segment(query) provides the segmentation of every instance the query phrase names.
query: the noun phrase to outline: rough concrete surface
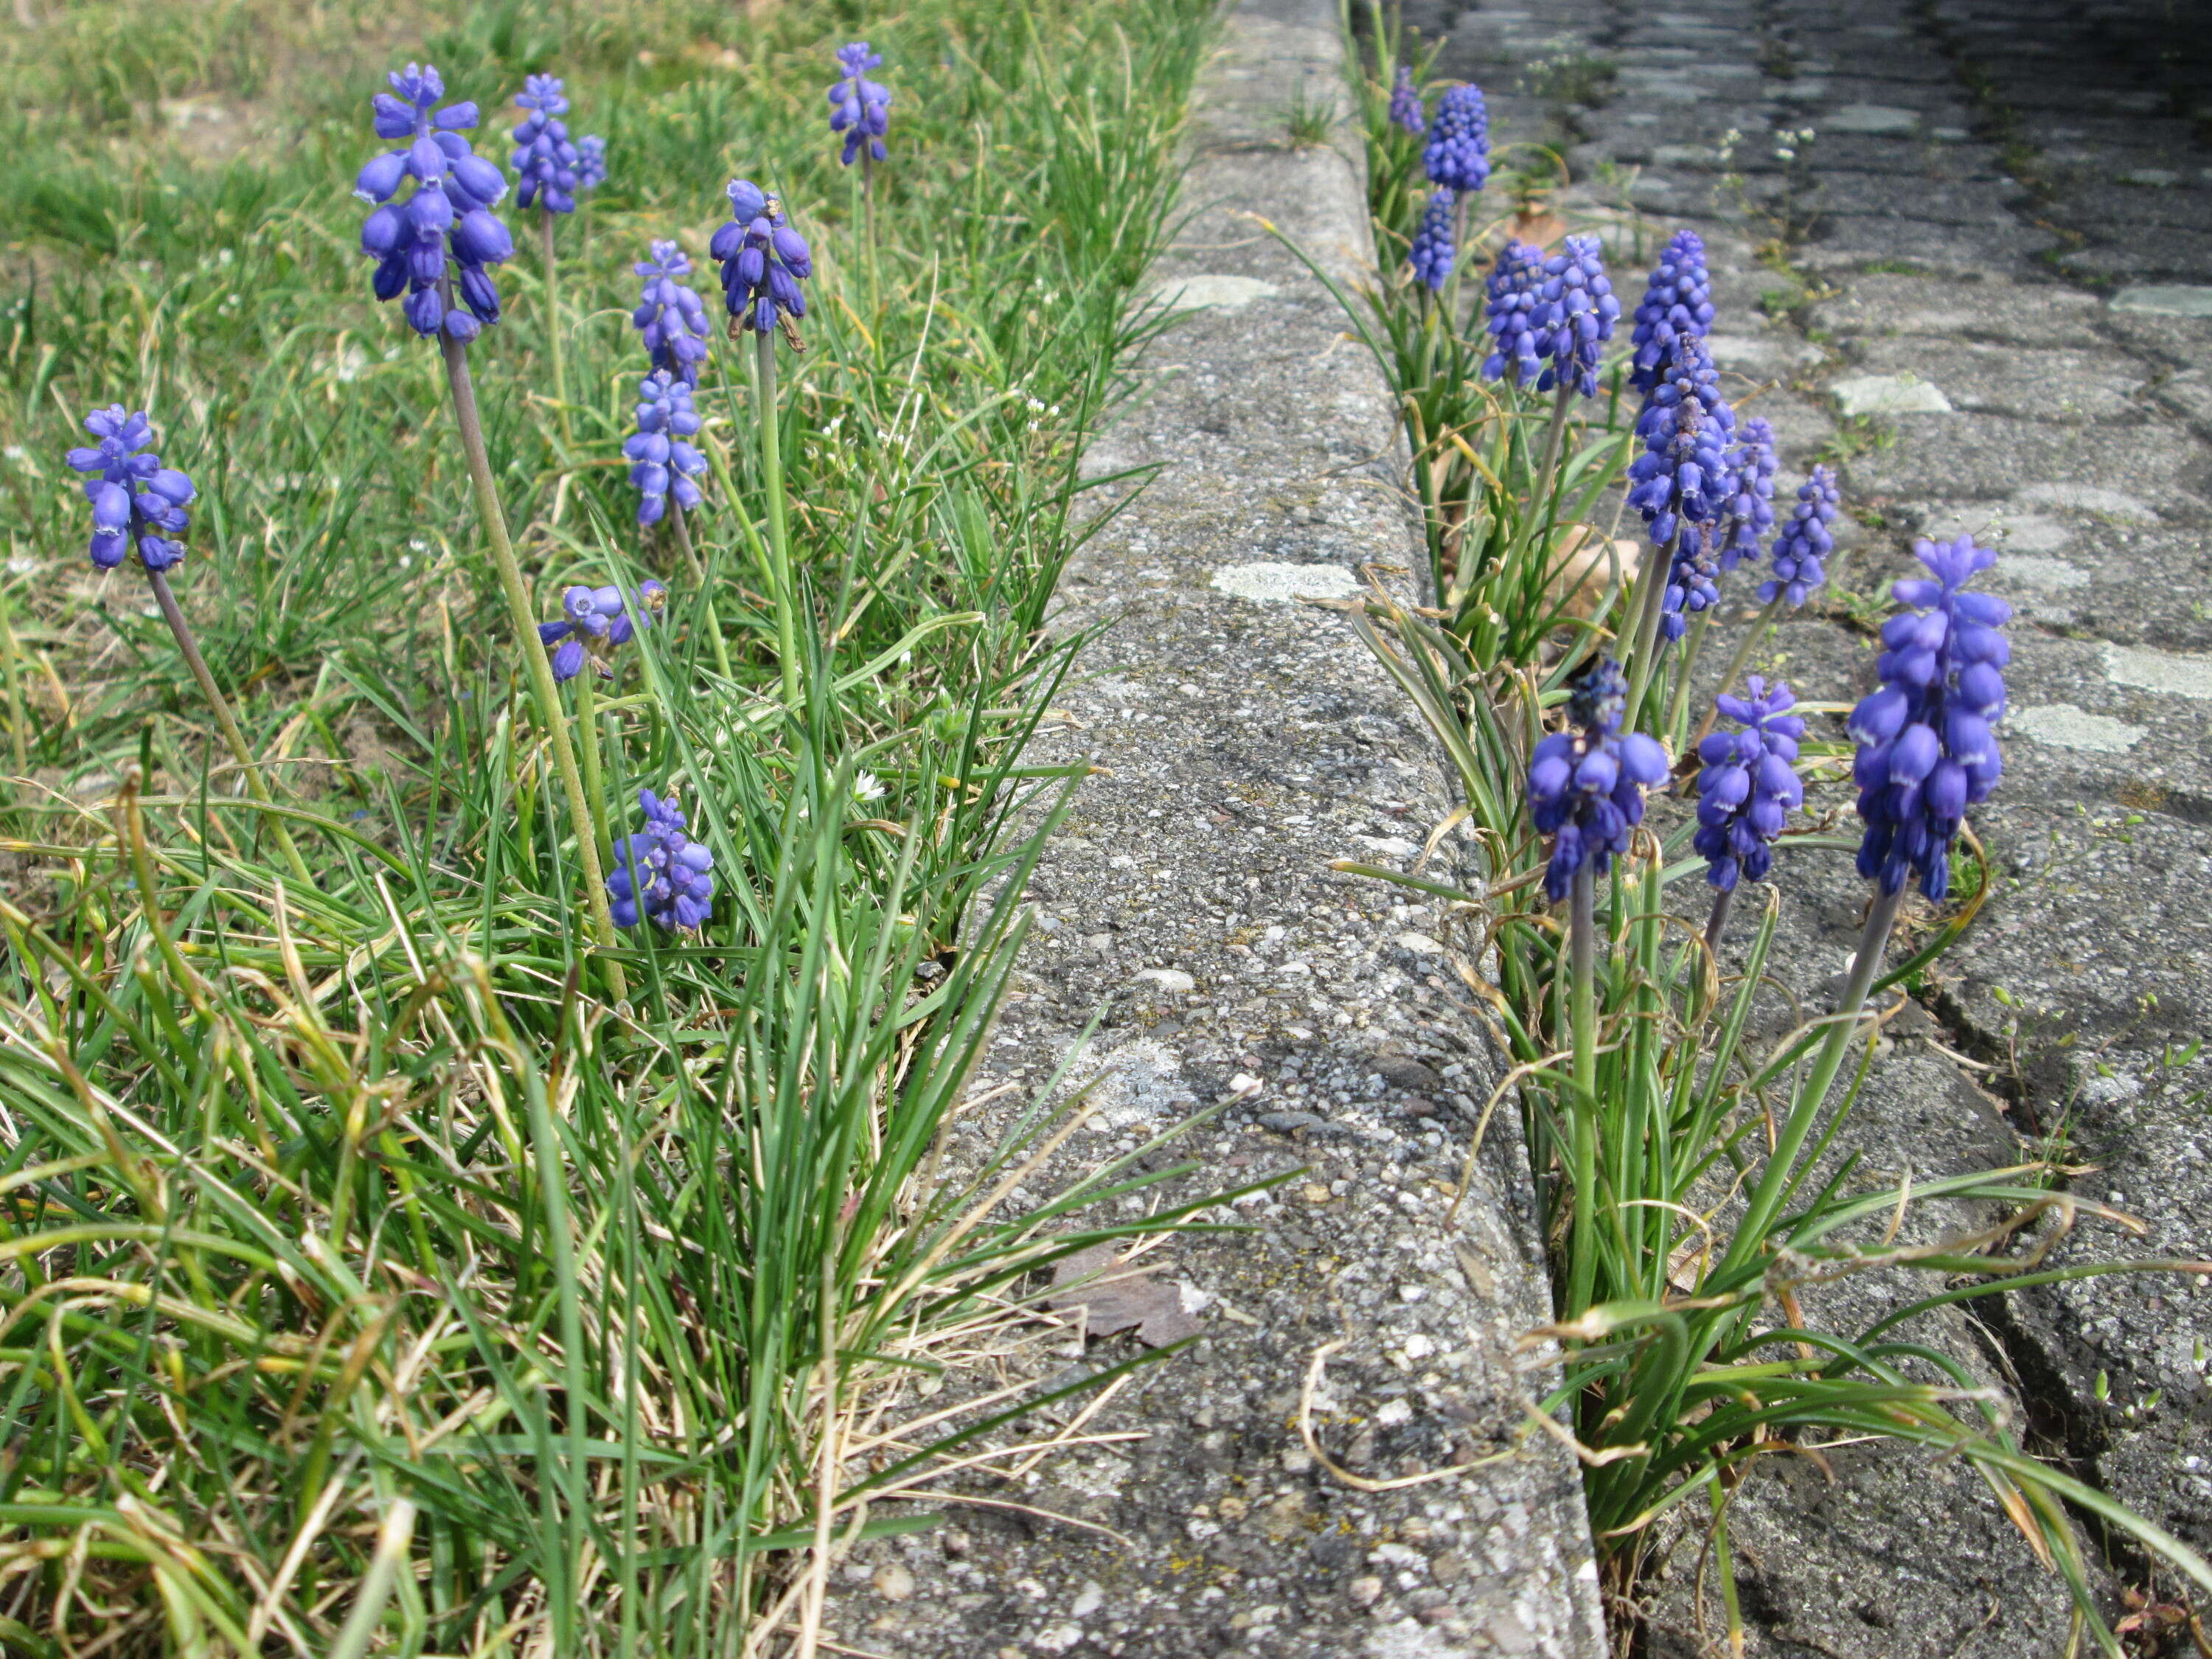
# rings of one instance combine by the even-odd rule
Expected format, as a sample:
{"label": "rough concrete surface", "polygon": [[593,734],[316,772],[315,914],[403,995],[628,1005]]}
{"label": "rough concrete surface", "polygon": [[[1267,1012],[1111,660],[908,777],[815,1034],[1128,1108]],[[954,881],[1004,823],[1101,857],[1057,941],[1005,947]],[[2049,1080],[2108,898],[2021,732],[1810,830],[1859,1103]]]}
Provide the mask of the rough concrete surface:
{"label": "rough concrete surface", "polygon": [[[1608,236],[1624,304],[1642,289],[1637,260],[1679,225],[1697,228],[1711,250],[1722,368],[1737,399],[1774,422],[1783,449],[1780,500],[1814,459],[1839,465],[1856,532],[1825,603],[1784,625],[1756,667],[1789,678],[1803,696],[1847,703],[1872,686],[1875,620],[1917,534],[1980,534],[2004,555],[1989,585],[2017,605],[2004,784],[1975,823],[1990,851],[1992,891],[1978,923],[1921,993],[1929,1030],[1882,1061],[1856,1133],[1930,1169],[1964,1150],[1931,1127],[1964,1107],[1960,1087],[1993,1106],[2003,1133],[1979,1151],[2060,1147],[2080,1168],[2070,1186],[2142,1218],[2142,1239],[2088,1227],[2063,1248],[2069,1258],[2205,1254],[2212,1237],[2212,929],[2201,896],[2212,857],[2212,35],[2160,0],[1674,0],[1660,8],[1614,0],[1407,0],[1406,20],[1443,46],[1437,72],[1486,86],[1495,137],[1560,145],[1581,183],[1564,204],[1639,215],[1640,237]],[[1856,1451],[1832,1460],[1833,1482],[1806,1461],[1777,1458],[1735,1501],[1755,1653],[2055,1656],[2066,1651],[2063,1589],[2033,1562],[1968,1477],[1949,1486],[1910,1454]],[[2212,1289],[2203,1280],[2161,1275],[2087,1280],[2002,1297],[1973,1328],[1930,1336],[2007,1388],[2039,1450],[2204,1548],[2212,1545]],[[1843,854],[1786,854],[1783,969],[1802,994],[1818,995],[1854,945],[1861,892]],[[1650,1595],[1651,1651],[1699,1652],[1692,1540]],[[2118,1583],[2173,1591],[2175,1579],[2126,1547],[2110,1557]],[[1850,822],[1848,786],[1812,790],[1808,808]],[[1741,624],[1745,590],[1724,586],[1725,614]],[[1842,748],[1841,720],[1821,719],[1813,736]],[[1707,1577],[1705,1636],[1718,1608]]]}
{"label": "rough concrete surface", "polygon": [[[978,1091],[1045,1080],[1098,1008],[1106,1017],[1077,1074],[1097,1079],[1091,1121],[1035,1189],[1084,1172],[1201,1107],[1226,1106],[1183,1150],[1205,1166],[1173,1191],[1194,1194],[1296,1170],[1288,1183],[1223,1210],[1243,1231],[1177,1240],[1164,1254],[1204,1337],[1115,1394],[1082,1432],[1137,1437],[1071,1452],[1021,1477],[950,1486],[997,1507],[954,1505],[935,1532],[861,1546],[842,1569],[830,1620],[842,1644],[905,1659],[1042,1653],[1455,1659],[1501,1655],[1595,1659],[1605,1650],[1595,1568],[1573,1461],[1526,1419],[1547,1373],[1521,1367],[1515,1345],[1548,1316],[1523,1152],[1499,1124],[1466,1193],[1457,1194],[1468,1129],[1498,1073],[1435,941],[1441,924],[1401,890],[1328,872],[1336,857],[1407,866],[1449,807],[1433,746],[1337,611],[1298,597],[1341,595],[1363,562],[1407,568],[1418,550],[1393,480],[1394,421],[1380,373],[1349,343],[1328,295],[1250,216],[1263,214],[1338,274],[1371,260],[1361,180],[1335,149],[1289,149],[1285,107],[1340,94],[1341,60],[1332,0],[1243,0],[1201,87],[1184,228],[1156,284],[1188,312],[1135,365],[1144,392],[1085,461],[1095,476],[1158,464],[1158,475],[1070,568],[1060,627],[1105,626],[1060,700],[1067,720],[1036,757],[1097,763],[1028,890],[1037,922]],[[1065,1381],[1129,1357],[1131,1338],[1060,1339],[1006,1358],[1006,1373]],[[1334,1341],[1312,1418],[1325,1451],[1361,1481],[1416,1483],[1357,1491],[1315,1462],[1295,1426],[1309,1364]],[[990,1108],[952,1156],[980,1149],[1003,1121]]]}

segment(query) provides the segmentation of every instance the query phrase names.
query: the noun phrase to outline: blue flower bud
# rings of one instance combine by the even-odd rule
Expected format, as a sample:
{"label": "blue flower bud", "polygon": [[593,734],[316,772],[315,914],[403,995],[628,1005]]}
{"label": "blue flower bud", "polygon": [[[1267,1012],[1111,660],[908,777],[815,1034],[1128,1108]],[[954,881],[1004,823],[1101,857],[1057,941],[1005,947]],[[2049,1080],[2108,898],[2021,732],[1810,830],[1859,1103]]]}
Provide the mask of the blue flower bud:
{"label": "blue flower bud", "polygon": [[1441,187],[1432,191],[1409,250],[1409,261],[1416,280],[1433,292],[1442,291],[1455,264],[1455,192]]}
{"label": "blue flower bud", "polygon": [[1398,66],[1389,106],[1389,118],[1392,124],[1408,133],[1420,134],[1427,123],[1422,99],[1414,84],[1413,72],[1409,64]]}
{"label": "blue flower bud", "polygon": [[1634,828],[1644,814],[1644,789],[1664,781],[1668,770],[1665,750],[1644,733],[1620,734],[1628,684],[1617,663],[1607,658],[1592,665],[1577,684],[1567,708],[1571,728],[1544,738],[1532,757],[1528,786],[1531,817],[1538,831],[1554,837],[1547,876],[1547,892],[1555,903],[1567,895],[1576,874],[1587,862],[1601,876],[1609,869],[1612,858],[1627,852]]}
{"label": "blue flower bud", "polygon": [[[500,315],[496,290],[483,267],[512,257],[513,240],[489,209],[504,194],[505,184],[495,167],[475,156],[462,132],[477,125],[478,112],[472,102],[435,109],[443,83],[434,69],[410,66],[387,77],[394,93],[374,95],[374,129],[385,140],[407,139],[405,147],[374,159],[360,173],[356,193],[380,204],[362,228],[362,252],[376,263],[372,288],[380,301],[406,296],[403,310],[410,325],[426,338],[441,332],[465,343]],[[449,278],[449,262],[459,265],[462,307],[449,306],[439,289]],[[417,184],[404,206],[388,200],[410,175]]]}
{"label": "blue flower bud", "polygon": [[1424,167],[1431,183],[1460,192],[1480,191],[1486,185],[1490,169],[1486,101],[1480,89],[1470,83],[1450,88],[1442,94],[1424,152]]}
{"label": "blue flower bud", "polygon": [[836,54],[842,77],[828,89],[830,131],[845,135],[841,163],[849,167],[864,150],[875,161],[886,160],[886,149],[881,140],[888,128],[888,106],[892,94],[887,88],[865,77],[867,70],[881,67],[884,60],[864,40],[842,46]]}
{"label": "blue flower bud", "polygon": [[134,547],[145,568],[156,573],[173,567],[185,556],[182,544],[170,538],[187,529],[190,517],[183,507],[197,496],[193,483],[183,471],[163,466],[156,455],[144,452],[153,439],[152,427],[143,411],[126,413],[119,404],[93,411],[84,421],[85,428],[100,441],[95,446],[73,447],[66,454],[70,469],[88,475],[83,488],[92,510],[94,529],[88,551],[97,569],[116,568]]}

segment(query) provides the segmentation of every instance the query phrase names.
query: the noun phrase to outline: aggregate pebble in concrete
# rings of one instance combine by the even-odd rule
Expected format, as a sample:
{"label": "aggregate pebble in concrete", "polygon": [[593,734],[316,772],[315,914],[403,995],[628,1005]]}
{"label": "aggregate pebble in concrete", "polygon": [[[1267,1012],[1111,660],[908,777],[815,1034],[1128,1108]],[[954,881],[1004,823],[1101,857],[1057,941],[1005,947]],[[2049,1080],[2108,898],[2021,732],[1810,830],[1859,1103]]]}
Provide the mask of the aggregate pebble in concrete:
{"label": "aggregate pebble in concrete", "polygon": [[[1335,150],[1282,144],[1291,88],[1340,72],[1329,0],[1243,0],[1203,88],[1187,202],[1196,210],[1158,286],[1211,301],[1160,336],[1135,366],[1146,392],[1085,459],[1094,477],[1158,461],[1164,469],[1070,568],[1058,628],[1104,627],[1059,700],[1066,721],[1030,757],[1097,763],[1026,892],[1036,924],[977,1090],[1044,1081],[1098,1009],[1105,1019],[1075,1075],[1093,1082],[1091,1123],[1032,1187],[1036,1196],[1205,1107],[1224,1114],[1151,1161],[1196,1158],[1176,1198],[1289,1173],[1288,1182],[1222,1210],[1243,1231],[1178,1240],[1166,1254],[1206,1333],[1198,1345],[1140,1374],[1085,1431],[1140,1435],[964,1490],[1012,1508],[958,1507],[935,1533],[860,1547],[840,1580],[831,1618],[841,1642],[907,1659],[1038,1653],[1401,1659],[1515,1655],[1597,1659],[1606,1646],[1577,1468],[1523,1413],[1547,1373],[1516,1367],[1516,1341],[1548,1316],[1523,1152],[1500,1124],[1452,1221],[1468,1129],[1498,1078],[1429,906],[1382,884],[1328,872],[1334,857],[1407,867],[1448,808],[1434,748],[1341,614],[1295,596],[1342,592],[1363,562],[1410,566],[1417,550],[1394,486],[1392,412],[1375,366],[1346,343],[1334,301],[1249,216],[1264,214],[1340,274],[1370,259],[1361,182]],[[1353,1491],[1315,1464],[1293,1427],[1309,1361],[1333,1340],[1316,1419],[1324,1444],[1361,1478],[1384,1481],[1475,1462],[1474,1470],[1383,1492]],[[1134,1352],[1123,1336],[1009,1354],[1010,1373],[1071,1378]],[[948,1152],[973,1158],[1015,1108],[999,1102]],[[1038,1517],[1040,1510],[1112,1529],[1105,1535]]]}

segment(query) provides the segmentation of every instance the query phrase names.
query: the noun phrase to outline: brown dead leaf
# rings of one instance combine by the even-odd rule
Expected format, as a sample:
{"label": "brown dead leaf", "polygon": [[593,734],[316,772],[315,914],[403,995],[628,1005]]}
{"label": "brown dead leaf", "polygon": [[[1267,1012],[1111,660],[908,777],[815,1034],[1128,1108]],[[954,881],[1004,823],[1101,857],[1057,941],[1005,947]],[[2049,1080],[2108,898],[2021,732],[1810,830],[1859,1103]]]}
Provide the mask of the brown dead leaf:
{"label": "brown dead leaf", "polygon": [[1053,1287],[1045,1303],[1056,1311],[1073,1316],[1080,1311],[1087,1335],[1105,1336],[1133,1328],[1139,1340],[1152,1347],[1164,1346],[1194,1334],[1202,1327],[1183,1310],[1180,1285],[1158,1279],[1150,1268],[1128,1267],[1114,1241],[1103,1241],[1060,1259],[1054,1267]]}

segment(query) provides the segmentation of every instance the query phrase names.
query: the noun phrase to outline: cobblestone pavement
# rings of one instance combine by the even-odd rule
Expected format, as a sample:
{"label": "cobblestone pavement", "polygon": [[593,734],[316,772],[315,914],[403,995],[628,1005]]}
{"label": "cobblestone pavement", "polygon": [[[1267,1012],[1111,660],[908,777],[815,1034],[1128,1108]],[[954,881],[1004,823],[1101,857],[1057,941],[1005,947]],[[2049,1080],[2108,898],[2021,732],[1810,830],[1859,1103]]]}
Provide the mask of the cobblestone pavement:
{"label": "cobblestone pavement", "polygon": [[[1858,530],[1824,613],[1785,626],[1767,660],[1813,698],[1853,699],[1872,684],[1872,619],[1915,536],[1972,531],[2003,550],[1993,585],[2018,606],[2005,782],[1977,824],[1991,850],[1990,902],[1930,994],[1911,1071],[1891,1066],[1863,1130],[1917,1126],[1872,1161],[1929,1170],[1978,1147],[1989,1157],[2063,1133],[2085,1170],[2071,1185],[2143,1218],[2142,1240],[2102,1232],[2072,1250],[2204,1255],[2212,1246],[2211,1066],[2197,1049],[2212,1015],[2212,32],[2155,0],[1679,0],[1656,5],[1525,0],[1512,7],[1407,0],[1406,21],[1444,46],[1438,73],[1486,86],[1498,141],[1540,140],[1562,148],[1579,183],[1569,206],[1630,205],[1645,227],[1637,261],[1677,225],[1699,228],[1714,254],[1717,353],[1742,404],[1772,419],[1784,447],[1779,497],[1815,459],[1838,465]],[[1958,1492],[1874,1459],[1823,1484],[1795,1468],[1781,1510],[1750,1513],[1752,1605],[1773,1652],[2021,1654],[2063,1650],[2063,1621],[2049,1579],[2002,1565],[2002,1548],[1954,1571],[1940,1564],[1977,1525]],[[2047,1449],[2202,1549],[2212,1547],[2212,1401],[2205,1380],[2212,1286],[2166,1276],[2103,1279],[2006,1298],[1978,1334],[1990,1361],[2012,1376]],[[1784,865],[1801,988],[1815,990],[1848,952],[1856,894],[1839,854],[1799,854]],[[1632,298],[1642,276],[1614,232],[1616,285]],[[2145,1581],[2139,1556],[2112,1557],[2118,1580]],[[1840,787],[1811,804],[1848,813]]]}

